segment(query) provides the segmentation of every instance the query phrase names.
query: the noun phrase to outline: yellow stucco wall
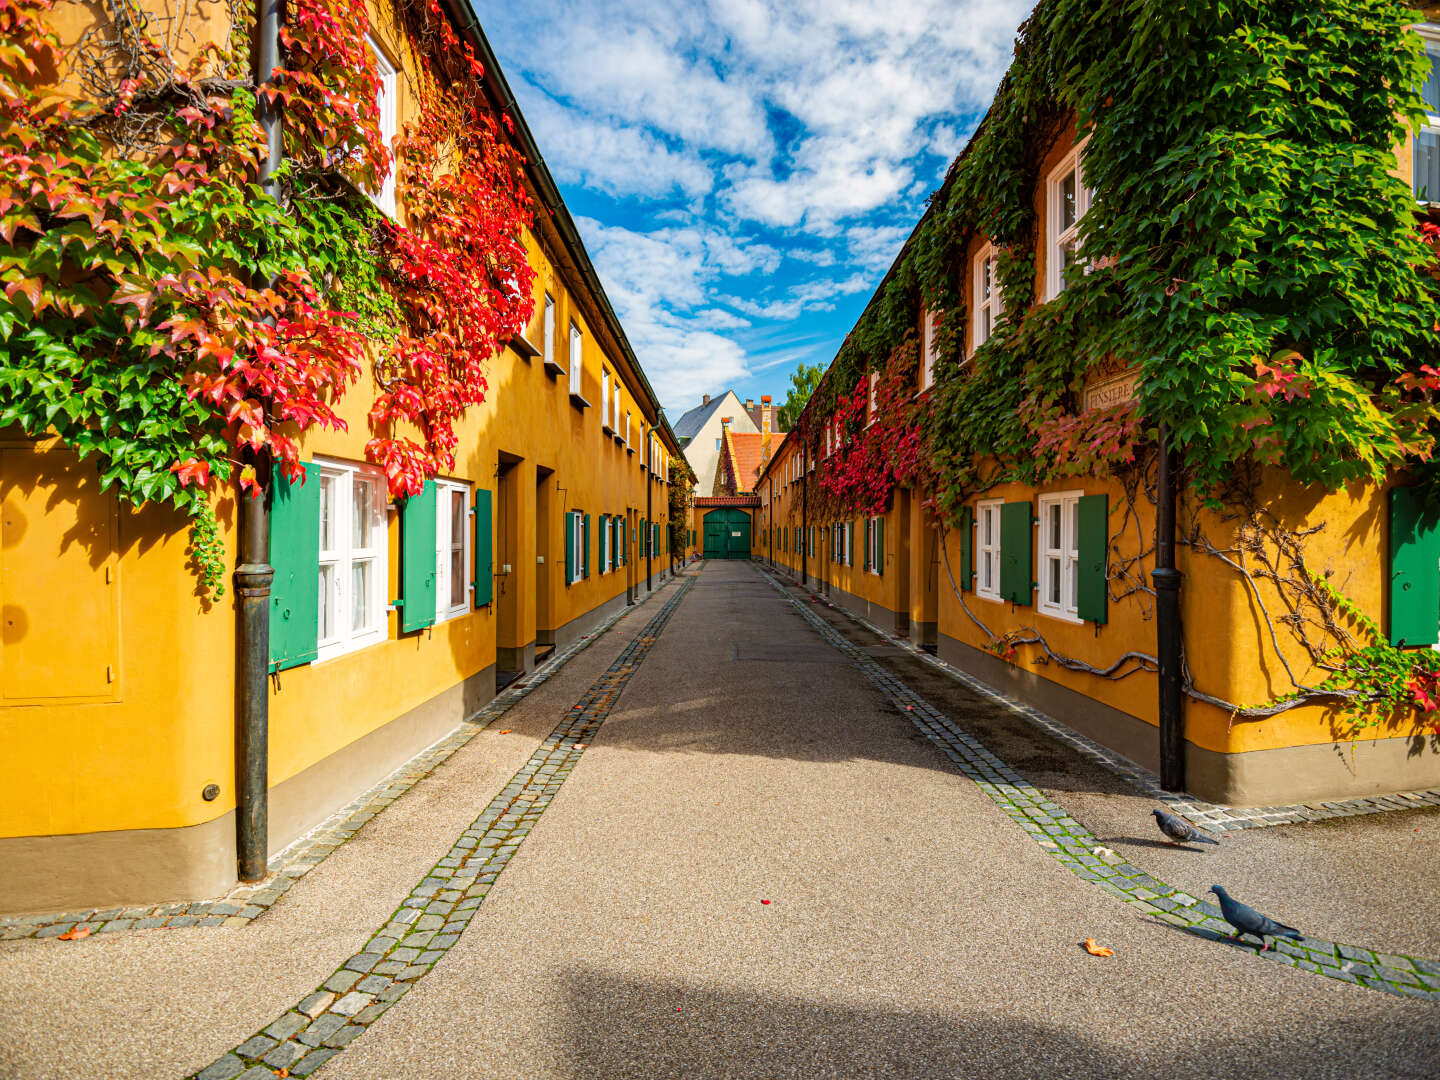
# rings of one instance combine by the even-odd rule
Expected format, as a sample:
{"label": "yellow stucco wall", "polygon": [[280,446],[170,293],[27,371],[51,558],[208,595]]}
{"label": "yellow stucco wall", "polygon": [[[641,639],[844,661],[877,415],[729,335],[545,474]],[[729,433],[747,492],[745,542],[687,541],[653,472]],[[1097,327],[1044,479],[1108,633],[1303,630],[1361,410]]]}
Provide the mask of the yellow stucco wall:
{"label": "yellow stucco wall", "polygon": [[[219,818],[233,808],[235,616],[232,585],[218,604],[203,600],[188,562],[186,518],[161,508],[134,511],[99,493],[94,469],[52,443],[33,444],[15,431],[0,431],[0,491],[5,519],[0,589],[6,624],[0,672],[0,838],[187,826]],[[604,328],[591,325],[599,304],[570,269],[572,257],[554,258],[558,237],[546,221],[524,237],[536,278],[536,311],[528,338],[539,343],[544,291],[556,297],[556,355],[568,369],[568,325],[573,318],[583,333],[583,409],[571,400],[568,378],[507,348],[489,364],[487,399],[456,424],[459,446],[452,479],[497,491],[500,461],[510,463],[518,512],[507,544],[495,544],[497,569],[503,553],[513,572],[496,580],[496,603],[416,633],[400,634],[398,614],[387,613],[387,640],[328,660],[283,671],[270,696],[270,783],[274,787],[496,663],[497,645],[521,648],[646,584],[636,527],[642,518],[666,522],[669,486],[659,478],[680,449],[661,431],[657,470],[646,469],[646,445],[657,418],[645,391]],[[312,433],[302,441],[302,454],[363,463],[374,386],[367,372],[338,405],[348,431]],[[591,514],[591,574],[576,584],[564,583],[564,511],[569,508]],[[626,515],[630,523],[627,566],[602,574],[597,563],[599,515]],[[601,370],[620,380],[620,415],[631,412],[631,449],[601,431]],[[399,515],[393,503],[388,507],[388,599],[399,596]],[[235,562],[235,500],[228,495],[216,501],[228,567]],[[37,678],[35,657],[54,652],[56,677]],[[662,540],[652,567],[657,576],[668,565]],[[407,92],[401,92],[401,123],[414,107]],[[545,509],[545,536],[537,535],[537,502]],[[207,803],[200,792],[213,782],[222,794]],[[395,50],[407,66],[414,64],[407,50]],[[497,498],[496,531],[505,525]]]}

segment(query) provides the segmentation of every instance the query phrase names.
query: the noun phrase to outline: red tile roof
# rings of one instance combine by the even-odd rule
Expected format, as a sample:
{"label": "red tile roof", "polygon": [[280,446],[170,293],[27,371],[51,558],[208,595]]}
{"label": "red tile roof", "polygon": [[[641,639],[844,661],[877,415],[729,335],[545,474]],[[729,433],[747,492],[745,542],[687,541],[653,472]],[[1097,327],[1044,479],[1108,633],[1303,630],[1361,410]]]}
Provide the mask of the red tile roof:
{"label": "red tile roof", "polygon": [[733,478],[735,494],[754,492],[760,469],[764,463],[768,449],[766,436],[760,433],[740,433],[728,431],[727,461],[726,466]]}
{"label": "red tile roof", "polygon": [[696,497],[693,504],[697,507],[758,507],[761,503],[760,496],[753,495]]}

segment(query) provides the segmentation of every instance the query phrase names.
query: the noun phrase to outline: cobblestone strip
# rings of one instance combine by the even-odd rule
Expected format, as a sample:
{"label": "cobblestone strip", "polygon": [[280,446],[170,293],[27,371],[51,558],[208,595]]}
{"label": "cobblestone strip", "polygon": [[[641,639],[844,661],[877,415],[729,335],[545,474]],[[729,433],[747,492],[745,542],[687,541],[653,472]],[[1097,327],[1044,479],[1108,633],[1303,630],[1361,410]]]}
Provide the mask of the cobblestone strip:
{"label": "cobblestone strip", "polygon": [[0,917],[0,941],[24,938],[53,938],[82,926],[95,934],[140,929],[229,926],[242,927],[265,913],[302,877],[353,836],[374,817],[424,779],[482,730],[558,672],[568,661],[591,645],[631,610],[624,607],[537,667],[533,672],[500,693],[453,731],[437,741],[269,859],[270,875],[262,882],[238,886],[219,899]]}
{"label": "cobblestone strip", "polygon": [[1255,943],[1231,941],[1232,928],[1222,920],[1218,906],[1191,896],[1151,876],[1108,849],[1068,813],[875,660],[856,647],[763,568],[761,572],[825,640],[847,656],[885,696],[909,717],[917,728],[1048,854],[1075,874],[1138,911],[1212,941],[1247,950],[1273,962],[1398,995],[1440,1001],[1440,961],[1385,953],[1309,937],[1296,942],[1280,941],[1263,954]]}
{"label": "cobblestone strip", "polygon": [[1002,692],[920,648],[905,638],[895,637],[863,617],[811,591],[811,596],[897,647],[905,649],[921,661],[941,671],[983,697],[1005,707],[1109,771],[1126,780],[1148,796],[1166,804],[1171,812],[1204,829],[1216,832],[1234,831],[1440,805],[1440,788],[1403,792],[1368,797],[1277,806],[1235,807],[1207,802],[1187,793],[1175,793],[1163,790],[1157,775],[1024,702]]}
{"label": "cobblestone strip", "polygon": [[259,1032],[193,1075],[191,1080],[273,1080],[278,1069],[293,1077],[308,1076],[360,1035],[429,972],[466,929],[490,889],[567,778],[695,579],[687,578],[518,771],[359,952],[347,959],[314,991]]}

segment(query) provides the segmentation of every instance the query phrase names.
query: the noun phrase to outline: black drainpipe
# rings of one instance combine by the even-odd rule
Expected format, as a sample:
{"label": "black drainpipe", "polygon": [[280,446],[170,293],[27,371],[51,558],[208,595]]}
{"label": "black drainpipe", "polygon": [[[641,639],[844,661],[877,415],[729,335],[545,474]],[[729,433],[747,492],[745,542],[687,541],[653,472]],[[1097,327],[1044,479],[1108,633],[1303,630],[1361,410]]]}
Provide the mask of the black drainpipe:
{"label": "black drainpipe", "polygon": [[[237,598],[237,871],[240,881],[258,881],[266,877],[268,853],[268,618],[273,568],[269,563],[269,454],[245,454],[245,463],[253,466],[266,494],[254,498],[243,492],[238,496],[238,562],[234,576]],[[280,62],[279,45],[282,0],[257,0],[256,84],[266,83]],[[267,154],[260,167],[259,181],[265,193],[278,197],[278,183],[272,178],[280,166],[283,152],[280,110],[263,95],[257,101],[257,119],[266,135]]]}
{"label": "black drainpipe", "polygon": [[1157,598],[1157,642],[1161,785],[1167,791],[1182,792],[1185,787],[1185,752],[1181,661],[1182,647],[1180,604],[1181,575],[1175,566],[1176,494],[1174,450],[1170,445],[1167,427],[1162,422],[1160,429],[1156,539],[1156,564],[1152,576]]}
{"label": "black drainpipe", "polygon": [[[651,539],[654,533],[653,510],[652,496],[653,492],[653,473],[647,469],[645,473],[647,479],[646,488],[647,501],[646,534],[642,539],[646,556],[646,581],[647,593],[653,590],[651,578],[652,572],[652,559],[653,555]],[[651,449],[652,437],[647,437],[645,451],[647,459],[651,458]]]}
{"label": "black drainpipe", "polygon": [[808,486],[808,445],[802,441],[801,446],[802,469],[801,486],[802,520],[801,542],[802,586],[808,586],[808,501],[807,496]]}

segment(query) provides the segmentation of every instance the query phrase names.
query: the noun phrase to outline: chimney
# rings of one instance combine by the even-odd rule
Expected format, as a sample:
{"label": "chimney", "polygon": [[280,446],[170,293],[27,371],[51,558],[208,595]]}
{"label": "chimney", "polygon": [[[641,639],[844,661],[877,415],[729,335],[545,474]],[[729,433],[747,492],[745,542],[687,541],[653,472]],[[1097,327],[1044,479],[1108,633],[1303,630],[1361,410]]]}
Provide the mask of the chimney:
{"label": "chimney", "polygon": [[772,399],[770,395],[764,395],[761,399],[761,423],[762,435],[768,438],[772,430],[772,410],[771,403]]}
{"label": "chimney", "polygon": [[753,410],[754,406],[754,402],[753,399],[746,399],[745,404],[745,408],[747,412]]}
{"label": "chimney", "polygon": [[702,398],[702,406],[708,406],[711,400],[711,395],[705,394]]}
{"label": "chimney", "polygon": [[731,417],[722,417],[722,428],[728,429],[729,426],[732,422],[733,418]]}

